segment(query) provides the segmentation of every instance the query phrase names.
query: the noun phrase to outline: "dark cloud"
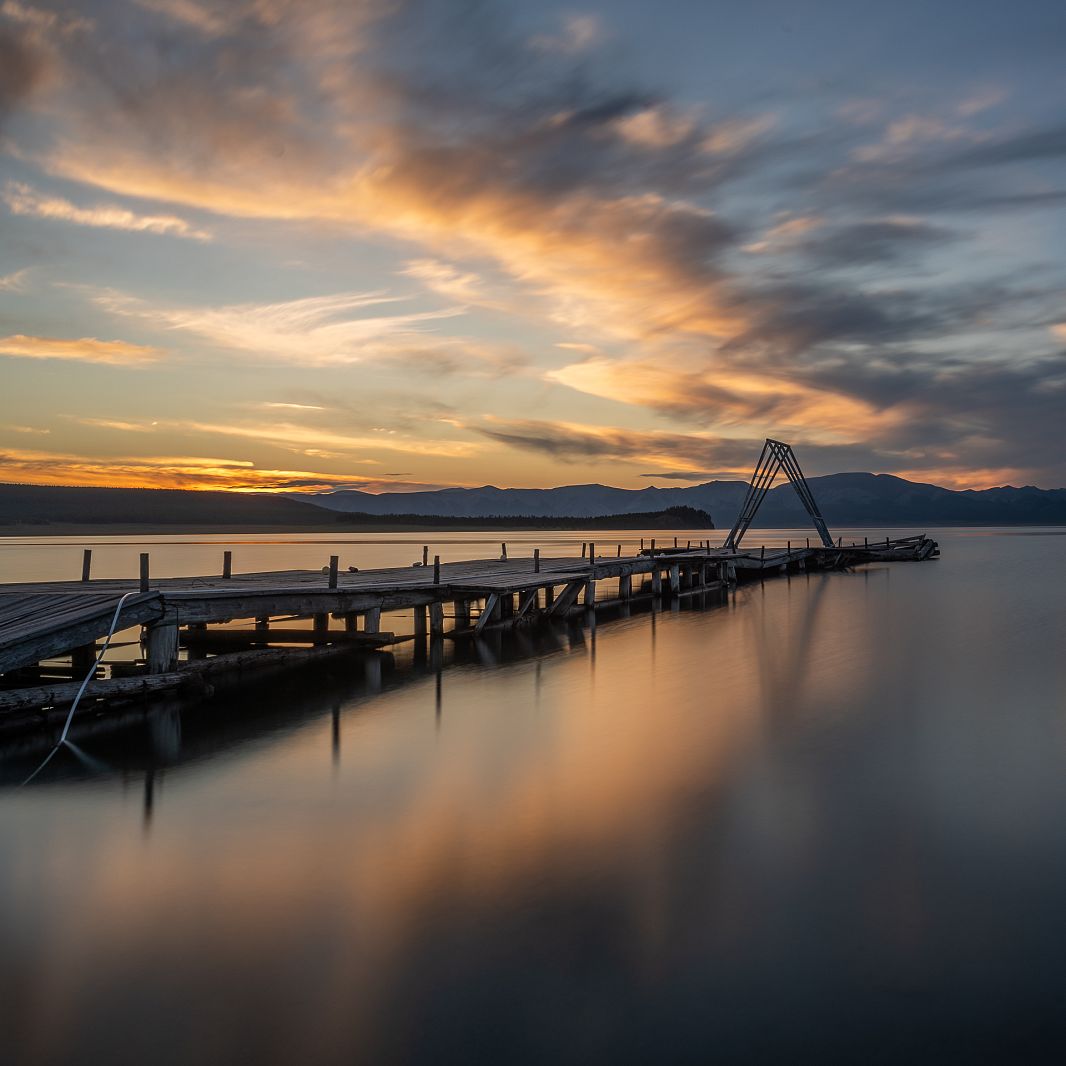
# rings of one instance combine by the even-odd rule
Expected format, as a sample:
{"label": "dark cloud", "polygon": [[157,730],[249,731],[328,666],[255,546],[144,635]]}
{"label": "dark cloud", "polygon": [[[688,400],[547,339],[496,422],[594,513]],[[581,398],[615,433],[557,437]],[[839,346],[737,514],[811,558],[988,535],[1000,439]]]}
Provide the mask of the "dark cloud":
{"label": "dark cloud", "polygon": [[928,223],[885,220],[873,220],[834,228],[825,234],[819,233],[799,243],[797,249],[820,266],[835,269],[868,265],[913,262],[916,256],[928,250],[944,246],[958,239],[960,235],[949,228]]}
{"label": "dark cloud", "polygon": [[20,102],[29,94],[42,78],[45,70],[45,60],[39,51],[21,34],[14,29],[0,25],[0,124],[4,121]]}

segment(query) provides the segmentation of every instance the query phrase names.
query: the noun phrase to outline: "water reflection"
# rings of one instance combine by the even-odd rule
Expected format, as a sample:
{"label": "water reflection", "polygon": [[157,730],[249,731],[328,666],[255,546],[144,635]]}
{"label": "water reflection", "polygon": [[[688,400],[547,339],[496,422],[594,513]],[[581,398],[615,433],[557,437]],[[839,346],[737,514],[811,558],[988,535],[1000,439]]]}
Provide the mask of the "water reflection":
{"label": "water reflection", "polygon": [[376,686],[362,667],[183,715],[178,733],[158,726],[86,748],[96,759],[144,778],[144,809],[114,770],[6,795],[1,811],[3,965],[19,977],[9,1035],[27,1061],[479,1062],[1045,1060],[1063,1048],[1058,993],[1066,968],[1059,900],[1066,885],[1066,776],[1062,772],[1063,618],[1041,540],[1013,571],[993,547],[958,540],[939,564],[744,585],[719,609],[679,611],[486,639],[409,664],[379,656]]}

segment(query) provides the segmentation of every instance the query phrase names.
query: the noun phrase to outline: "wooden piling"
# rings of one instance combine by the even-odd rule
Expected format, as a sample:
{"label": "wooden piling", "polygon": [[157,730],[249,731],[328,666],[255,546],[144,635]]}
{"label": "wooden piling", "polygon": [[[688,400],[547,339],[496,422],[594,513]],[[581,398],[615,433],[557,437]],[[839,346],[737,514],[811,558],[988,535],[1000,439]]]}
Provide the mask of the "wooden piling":
{"label": "wooden piling", "polygon": [[92,553],[92,549],[84,549],[83,553],[81,577],[82,582],[88,582],[90,579]]}
{"label": "wooden piling", "polygon": [[436,586],[440,584],[440,559],[439,555],[434,555],[433,572],[433,582]]}
{"label": "wooden piling", "polygon": [[140,572],[139,577],[140,582],[139,587],[142,593],[149,591],[149,553],[140,553],[139,560],[139,568]]}
{"label": "wooden piling", "polygon": [[433,639],[438,640],[443,637],[444,629],[444,617],[443,604],[439,601],[435,601],[429,605],[429,611],[430,633]]}
{"label": "wooden piling", "polygon": [[380,632],[381,608],[371,608],[365,613],[364,620],[364,630],[367,634]]}
{"label": "wooden piling", "polygon": [[230,579],[232,575],[232,550],[225,550],[223,556],[223,564],[222,577],[225,579]]}
{"label": "wooden piling", "polygon": [[540,548],[535,548],[533,557],[534,561],[534,572],[539,574],[540,570]]}
{"label": "wooden piling", "polygon": [[507,561],[507,546],[506,542],[501,542],[501,561]]}
{"label": "wooden piling", "polygon": [[331,555],[329,561],[329,568],[328,585],[329,589],[336,589],[338,586],[338,580],[339,558],[337,555]]}
{"label": "wooden piling", "polygon": [[424,567],[428,565],[428,551],[429,553],[428,545],[422,545],[422,564]]}

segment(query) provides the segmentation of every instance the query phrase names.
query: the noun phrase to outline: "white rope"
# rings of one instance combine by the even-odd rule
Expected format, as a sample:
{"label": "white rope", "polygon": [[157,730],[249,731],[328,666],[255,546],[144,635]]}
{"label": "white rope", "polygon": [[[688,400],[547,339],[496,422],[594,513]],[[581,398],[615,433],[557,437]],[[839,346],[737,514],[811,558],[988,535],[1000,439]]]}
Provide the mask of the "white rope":
{"label": "white rope", "polygon": [[108,633],[90,669],[82,681],[70,709],[59,739],[42,762],[20,787],[27,785],[41,772],[61,747],[68,743],[67,738],[74,714],[89,683],[94,677],[110,645],[116,629],[123,606],[129,597],[139,595],[140,591],[132,591],[122,595],[117,603]]}

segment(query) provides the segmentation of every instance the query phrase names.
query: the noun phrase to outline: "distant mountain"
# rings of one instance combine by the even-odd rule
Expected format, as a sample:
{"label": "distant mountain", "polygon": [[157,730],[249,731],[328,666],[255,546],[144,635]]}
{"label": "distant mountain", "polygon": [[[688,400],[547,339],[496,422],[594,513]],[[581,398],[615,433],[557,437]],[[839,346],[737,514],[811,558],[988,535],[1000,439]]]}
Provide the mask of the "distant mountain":
{"label": "distant mountain", "polygon": [[[744,482],[715,481],[687,488],[620,489],[596,484],[543,489],[501,489],[493,486],[423,492],[371,494],[352,490],[303,495],[297,498],[334,510],[386,515],[402,513],[458,517],[529,516],[555,517],[658,512],[683,505],[709,512],[718,528],[731,527],[748,488]],[[809,479],[809,484],[830,526],[1066,524],[1066,489],[1043,490],[1032,487],[956,491],[891,476],[866,473],[843,473]],[[807,525],[806,516],[791,485],[783,481],[767,494],[755,524],[775,528]]]}
{"label": "distant mountain", "polygon": [[680,505],[660,512],[627,512],[620,514],[589,516],[459,516],[406,513],[379,515],[362,512],[332,512],[335,518],[359,527],[371,527],[385,529],[409,528],[496,529],[518,529],[631,530],[635,529],[690,530],[707,530],[716,528],[708,512]]}
{"label": "distant mountain", "polygon": [[321,527],[323,523],[322,509],[288,497],[209,491],[43,486],[0,483],[0,525],[84,524],[101,525],[133,524],[226,526],[231,525],[264,525]]}

